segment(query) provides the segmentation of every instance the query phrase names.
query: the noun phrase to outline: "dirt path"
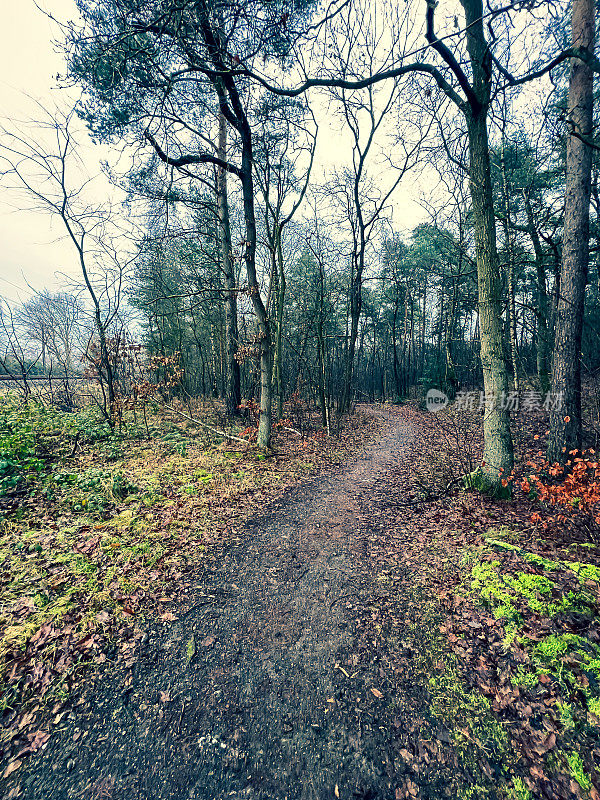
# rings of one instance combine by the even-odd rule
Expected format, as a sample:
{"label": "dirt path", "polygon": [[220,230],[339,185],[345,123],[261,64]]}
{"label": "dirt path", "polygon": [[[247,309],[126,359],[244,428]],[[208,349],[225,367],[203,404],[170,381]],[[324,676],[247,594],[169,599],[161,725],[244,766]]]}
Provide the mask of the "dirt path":
{"label": "dirt path", "polygon": [[418,433],[407,418],[393,414],[378,445],[333,476],[319,477],[289,495],[246,528],[215,571],[200,575],[173,622],[152,627],[143,641],[133,668],[113,667],[90,686],[68,718],[58,725],[46,750],[20,768],[20,797],[41,800],[110,798],[133,800],[246,798],[250,799],[392,798],[412,796],[445,796],[443,775],[423,789],[407,779],[406,757],[399,756],[415,728],[413,706],[423,702],[426,675],[397,673],[393,668],[394,655],[379,644],[373,653],[365,621],[381,589],[374,581],[369,558],[369,543],[374,524],[371,506],[375,493],[394,492],[394,468],[403,462]]}

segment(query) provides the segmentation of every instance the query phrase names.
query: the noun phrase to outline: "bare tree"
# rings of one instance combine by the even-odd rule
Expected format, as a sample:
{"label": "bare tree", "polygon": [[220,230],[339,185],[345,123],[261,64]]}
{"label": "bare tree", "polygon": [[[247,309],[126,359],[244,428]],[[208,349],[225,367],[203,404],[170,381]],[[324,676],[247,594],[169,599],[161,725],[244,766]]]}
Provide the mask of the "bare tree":
{"label": "bare tree", "polygon": [[94,359],[103,398],[102,408],[110,425],[114,425],[117,396],[108,340],[109,332],[119,312],[124,265],[120,258],[119,247],[115,242],[119,232],[114,227],[114,220],[108,207],[87,205],[83,198],[89,180],[77,174],[78,156],[78,144],[72,134],[73,112],[64,113],[58,110],[53,114],[42,108],[42,119],[20,126],[14,124],[0,126],[0,176],[8,187],[23,194],[33,203],[32,208],[45,211],[59,218],[76,252],[81,272],[92,306],[95,330],[98,341],[98,357]]}
{"label": "bare tree", "polygon": [[277,405],[277,417],[282,418],[284,389],[282,375],[285,297],[286,293],[286,281],[284,251],[284,233],[302,205],[311,176],[317,142],[318,127],[311,109],[304,103],[294,102],[284,99],[267,97],[258,114],[262,126],[256,150],[256,169],[257,181],[262,193],[265,210],[266,245],[270,258],[270,279],[266,305],[268,311],[273,301],[275,306],[275,329],[273,361],[273,380]]}
{"label": "bare tree", "polygon": [[23,395],[26,401],[32,393],[31,377],[41,365],[41,348],[35,347],[35,343],[29,343],[10,304],[0,299],[0,370]]}

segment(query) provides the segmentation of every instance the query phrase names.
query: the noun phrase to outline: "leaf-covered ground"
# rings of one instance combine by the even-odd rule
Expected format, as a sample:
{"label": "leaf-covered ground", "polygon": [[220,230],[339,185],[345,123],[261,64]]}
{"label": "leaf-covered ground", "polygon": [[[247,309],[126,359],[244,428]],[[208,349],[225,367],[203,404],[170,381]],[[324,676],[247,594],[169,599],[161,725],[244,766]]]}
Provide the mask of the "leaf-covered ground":
{"label": "leaf-covered ground", "polygon": [[[460,489],[451,479],[478,457],[480,420],[401,409],[373,410],[379,429],[362,456],[345,449],[345,463],[293,490],[280,491],[317,461],[317,448],[307,458],[290,445],[284,469],[297,457],[298,467],[265,485],[259,498],[256,487],[236,492],[214,511],[209,487],[220,471],[198,461],[193,468],[205,471],[190,490],[189,471],[168,471],[181,454],[154,453],[161,470],[180,477],[159,482],[160,499],[148,507],[138,498],[126,527],[153,508],[161,528],[176,534],[166,555],[155,551],[160,539],[134,564],[147,583],[113,598],[108,606],[80,611],[91,627],[77,663],[100,661],[96,678],[74,683],[69,702],[50,693],[54,714],[11,741],[7,749],[6,797],[39,798],[281,798],[394,798],[597,799],[600,782],[600,653],[598,543],[590,527],[542,528],[530,521],[539,504],[518,491],[514,502],[494,500]],[[111,526],[83,531],[83,547],[100,537],[86,557],[103,563],[105,544],[118,540],[116,520],[132,508],[126,499],[111,511]],[[521,462],[534,455],[545,424],[541,418],[522,426],[518,442]],[[258,459],[254,479],[271,468]],[[39,646],[42,654],[52,653],[52,637]],[[68,629],[68,611],[61,619],[61,635]],[[125,558],[115,572],[124,581]],[[117,548],[106,548],[113,559],[121,559]],[[326,462],[342,458],[338,449]],[[220,523],[207,525],[207,513]]]}
{"label": "leaf-covered ground", "polygon": [[[544,529],[530,522],[533,510],[550,515],[517,490],[514,501],[493,500],[468,491],[454,491],[422,504],[416,502],[415,478],[402,467],[397,471],[396,492],[387,488],[372,499],[377,515],[371,554],[379,582],[388,589],[388,597],[378,608],[378,625],[388,638],[406,622],[406,597],[419,597],[422,625],[429,623],[429,638],[424,643],[420,629],[405,641],[397,662],[412,672],[416,659],[429,663],[428,706],[446,730],[452,746],[447,754],[458,775],[471,776],[456,791],[456,796],[479,798],[597,798],[600,785],[600,552],[595,534],[581,529]],[[474,420],[420,417],[420,438],[414,454],[418,485],[426,472],[443,490],[446,473],[465,465],[470,451],[476,457],[479,444]],[[432,732],[425,723],[408,756],[413,775],[398,797],[437,796],[426,787],[434,786],[440,762],[439,751],[431,758]],[[543,438],[545,420],[539,418],[521,431],[518,442],[522,464],[535,455]],[[408,789],[419,787],[416,795]]]}
{"label": "leaf-covered ground", "polygon": [[305,431],[279,429],[275,438],[273,452],[267,455],[240,443],[211,445],[199,426],[162,415],[154,418],[150,436],[103,436],[95,424],[86,428],[86,415],[60,418],[42,408],[15,411],[10,421],[25,439],[30,428],[37,469],[27,471],[27,482],[5,498],[0,523],[0,676],[2,687],[2,746],[8,773],[49,740],[48,719],[60,720],[72,686],[89,675],[90,669],[123,657],[128,664],[144,625],[154,620],[171,621],[175,616],[173,608],[190,573],[219,558],[223,548],[234,541],[245,521],[263,506],[315,472],[333,466],[377,435],[380,422],[359,412],[343,424],[338,437],[327,438],[314,430],[308,419]]}

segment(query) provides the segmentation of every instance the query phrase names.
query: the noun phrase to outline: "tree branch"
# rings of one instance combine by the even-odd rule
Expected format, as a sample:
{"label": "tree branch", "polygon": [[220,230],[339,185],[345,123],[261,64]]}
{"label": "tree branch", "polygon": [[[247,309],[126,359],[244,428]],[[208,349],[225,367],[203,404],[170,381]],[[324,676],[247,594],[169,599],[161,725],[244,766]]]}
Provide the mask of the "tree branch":
{"label": "tree branch", "polygon": [[454,74],[466,97],[469,104],[475,113],[481,108],[481,104],[478,99],[466,75],[455,57],[451,51],[442,41],[437,38],[434,28],[434,14],[437,4],[437,0],[427,0],[426,25],[426,38],[428,42],[433,48],[442,58]]}
{"label": "tree branch", "polygon": [[191,154],[178,157],[169,156],[160,146],[153,135],[146,129],[144,132],[144,137],[151,145],[161,160],[166,164],[174,167],[178,169],[191,165],[198,164],[210,164],[215,165],[241,178],[241,170],[236,166],[213,155],[206,153]]}

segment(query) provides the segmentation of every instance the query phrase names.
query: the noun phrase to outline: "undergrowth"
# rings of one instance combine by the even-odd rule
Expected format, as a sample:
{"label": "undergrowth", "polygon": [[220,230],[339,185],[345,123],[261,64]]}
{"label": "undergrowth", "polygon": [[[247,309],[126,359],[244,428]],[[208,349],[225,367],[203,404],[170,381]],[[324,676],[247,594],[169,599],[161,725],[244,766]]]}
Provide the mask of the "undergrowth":
{"label": "undergrowth", "polygon": [[3,396],[0,411],[0,684],[5,742],[28,729],[19,727],[19,716],[28,708],[52,707],[58,697],[65,695],[86,664],[101,662],[108,654],[131,645],[133,632],[148,618],[173,619],[169,604],[177,596],[188,573],[208,558],[214,558],[256,508],[320,466],[339,462],[350,448],[359,445],[372,423],[356,417],[346,423],[339,440],[304,434],[302,439],[279,430],[275,442],[279,453],[264,454],[251,445],[210,442],[201,426],[150,409],[142,428],[132,415],[120,431],[114,432],[91,406],[72,414]]}
{"label": "undergrowth", "polygon": [[546,716],[557,723],[561,738],[548,763],[553,769],[569,773],[585,795],[593,786],[585,761],[591,743],[600,741],[600,645],[597,634],[599,605],[600,569],[592,563],[547,558],[513,544],[510,530],[491,530],[479,551],[471,556],[471,568],[463,590],[478,600],[504,627],[504,647],[509,654],[513,649],[521,662],[514,672],[510,682],[533,699],[542,695],[550,687],[555,698],[546,708]]}

